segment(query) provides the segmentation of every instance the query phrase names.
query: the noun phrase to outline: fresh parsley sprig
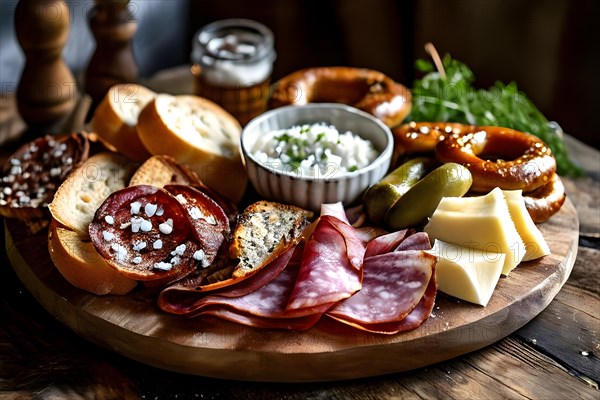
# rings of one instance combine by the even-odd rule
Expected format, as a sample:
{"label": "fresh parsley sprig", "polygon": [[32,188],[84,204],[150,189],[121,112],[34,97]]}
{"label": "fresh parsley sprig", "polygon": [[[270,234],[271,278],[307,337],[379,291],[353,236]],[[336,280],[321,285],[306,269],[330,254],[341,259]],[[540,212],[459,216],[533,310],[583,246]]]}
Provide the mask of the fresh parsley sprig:
{"label": "fresh parsley sprig", "polygon": [[559,174],[570,176],[582,176],[582,169],[572,162],[568,155],[558,125],[550,123],[523,92],[518,90],[516,83],[512,82],[506,85],[499,81],[487,90],[474,88],[475,76],[467,65],[446,55],[443,59],[443,71],[437,71],[429,60],[418,59],[415,64],[416,69],[426,74],[420,79],[415,80],[412,90],[413,98],[412,111],[408,118],[409,121],[444,121],[480,125],[502,126],[536,135],[548,145],[556,158]]}

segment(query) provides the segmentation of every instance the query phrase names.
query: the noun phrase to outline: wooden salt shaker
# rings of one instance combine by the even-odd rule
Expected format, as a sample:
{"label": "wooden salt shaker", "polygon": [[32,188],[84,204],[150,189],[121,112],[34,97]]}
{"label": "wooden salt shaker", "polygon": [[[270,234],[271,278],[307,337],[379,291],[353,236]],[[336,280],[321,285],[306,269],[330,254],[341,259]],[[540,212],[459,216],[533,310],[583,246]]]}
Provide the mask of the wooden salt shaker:
{"label": "wooden salt shaker", "polygon": [[89,24],[96,41],[96,49],[88,64],[85,79],[85,90],[92,97],[93,103],[90,111],[92,112],[108,91],[111,86],[120,83],[137,83],[139,71],[132,49],[132,39],[137,29],[137,23],[128,7],[129,0],[95,0],[95,5],[91,12],[89,19]]}
{"label": "wooden salt shaker", "polygon": [[76,105],[78,98],[76,80],[68,67],[62,58],[62,51],[67,41],[69,33],[70,16],[68,8],[64,1],[52,0],[20,0],[15,11],[15,27],[17,40],[25,54],[25,65],[21,75],[16,94],[19,113],[28,126],[30,134],[48,133],[70,114]]}

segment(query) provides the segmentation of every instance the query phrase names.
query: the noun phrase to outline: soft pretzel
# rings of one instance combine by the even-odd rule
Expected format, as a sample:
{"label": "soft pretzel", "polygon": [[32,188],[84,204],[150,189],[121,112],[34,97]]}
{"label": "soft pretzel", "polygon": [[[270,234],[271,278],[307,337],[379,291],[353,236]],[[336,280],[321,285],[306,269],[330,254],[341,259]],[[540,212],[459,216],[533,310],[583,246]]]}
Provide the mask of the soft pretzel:
{"label": "soft pretzel", "polygon": [[546,185],[556,172],[556,162],[549,147],[540,139],[533,135],[507,128],[487,126],[478,127],[465,125],[463,129],[439,141],[435,148],[436,157],[441,163],[454,162],[459,163],[467,167],[473,175],[473,182],[471,190],[477,192],[488,192],[497,187],[506,190],[521,190],[529,192]]}
{"label": "soft pretzel", "polygon": [[411,94],[408,88],[394,81],[382,73],[370,69],[347,67],[317,67],[299,70],[283,78],[277,82],[270,99],[269,107],[273,108],[288,105],[299,105],[316,102],[328,102],[348,104],[371,114],[381,120],[390,127],[394,127],[398,125],[404,120],[411,110]]}
{"label": "soft pretzel", "polygon": [[531,192],[523,193],[526,208],[533,221],[539,223],[546,221],[560,209],[565,201],[566,197],[565,188],[558,174],[554,174],[547,184]]}

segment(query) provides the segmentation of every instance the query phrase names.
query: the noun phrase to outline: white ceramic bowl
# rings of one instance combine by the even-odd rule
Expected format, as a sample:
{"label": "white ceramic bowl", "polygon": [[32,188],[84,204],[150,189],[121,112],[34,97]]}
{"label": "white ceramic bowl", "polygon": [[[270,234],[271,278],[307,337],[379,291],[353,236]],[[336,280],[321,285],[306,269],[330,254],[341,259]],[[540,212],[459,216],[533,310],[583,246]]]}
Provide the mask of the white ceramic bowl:
{"label": "white ceramic bowl", "polygon": [[[367,113],[346,105],[329,103],[312,103],[314,104],[286,106],[268,111],[252,120],[244,127],[241,137],[241,148],[249,180],[259,194],[267,199],[297,206],[318,212],[322,203],[334,203],[340,201],[345,205],[349,205],[356,201],[367,188],[384,177],[389,168],[393,149],[393,137],[389,128],[379,120]],[[260,136],[271,131],[290,128],[297,124],[324,122],[334,125],[340,132],[350,131],[371,142],[380,155],[370,165],[356,171],[332,174],[331,176],[315,178],[306,176],[299,176],[293,173],[261,164],[253,154],[255,143]]]}

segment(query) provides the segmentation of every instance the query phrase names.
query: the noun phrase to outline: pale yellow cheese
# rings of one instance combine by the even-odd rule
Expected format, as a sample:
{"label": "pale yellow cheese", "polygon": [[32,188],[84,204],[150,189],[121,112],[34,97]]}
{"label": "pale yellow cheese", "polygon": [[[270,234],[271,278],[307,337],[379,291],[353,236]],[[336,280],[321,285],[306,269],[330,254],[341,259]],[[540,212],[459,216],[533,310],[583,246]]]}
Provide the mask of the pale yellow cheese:
{"label": "pale yellow cheese", "polygon": [[432,239],[437,239],[464,247],[471,248],[493,253],[502,253],[506,255],[501,274],[506,275],[520,263],[525,253],[525,246],[519,235],[510,215],[508,207],[501,189],[497,188],[486,195],[474,197],[447,197],[443,198],[428,223],[424,229]]}
{"label": "pale yellow cheese", "polygon": [[527,261],[539,258],[546,255],[550,254],[550,249],[542,234],[533,221],[526,208],[521,190],[514,190],[510,191],[504,190],[503,193],[507,203],[511,217],[521,238],[525,245],[525,253],[522,261]]}
{"label": "pale yellow cheese", "polygon": [[501,253],[494,253],[458,246],[437,239],[429,253],[438,257],[435,272],[439,290],[445,293],[460,299],[484,306],[488,303],[499,280],[506,256]]}

